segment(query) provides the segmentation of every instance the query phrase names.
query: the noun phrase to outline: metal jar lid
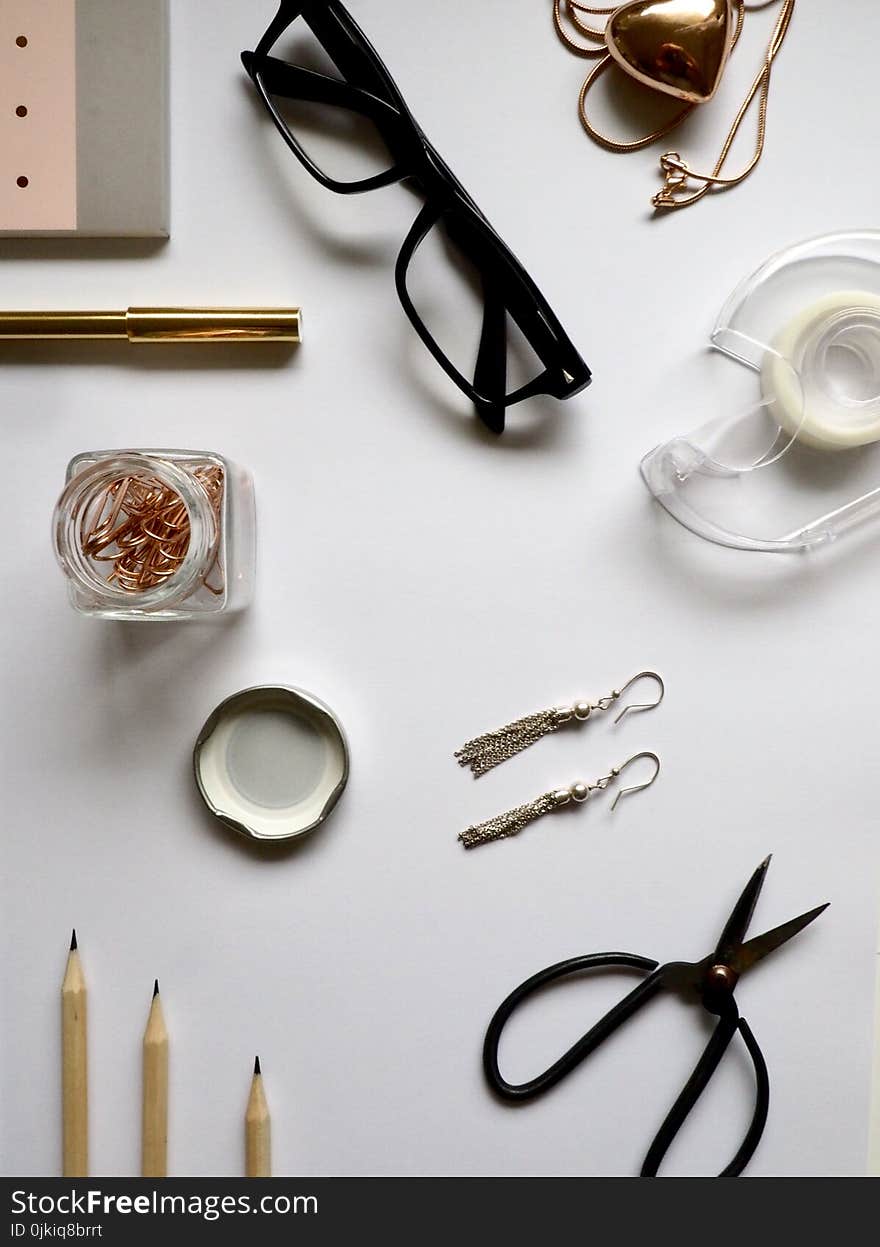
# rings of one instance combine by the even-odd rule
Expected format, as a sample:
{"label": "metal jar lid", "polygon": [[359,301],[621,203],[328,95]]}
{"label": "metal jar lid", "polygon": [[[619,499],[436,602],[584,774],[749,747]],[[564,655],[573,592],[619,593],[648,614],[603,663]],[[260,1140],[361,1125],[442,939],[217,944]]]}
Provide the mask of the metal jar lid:
{"label": "metal jar lid", "polygon": [[195,780],[207,806],[226,826],[257,842],[287,841],[312,831],[330,815],[346,784],[349,770],[349,753],[342,727],[333,712],[318,699],[300,689],[284,686],[255,686],[231,695],[213,711],[199,733],[193,753]]}

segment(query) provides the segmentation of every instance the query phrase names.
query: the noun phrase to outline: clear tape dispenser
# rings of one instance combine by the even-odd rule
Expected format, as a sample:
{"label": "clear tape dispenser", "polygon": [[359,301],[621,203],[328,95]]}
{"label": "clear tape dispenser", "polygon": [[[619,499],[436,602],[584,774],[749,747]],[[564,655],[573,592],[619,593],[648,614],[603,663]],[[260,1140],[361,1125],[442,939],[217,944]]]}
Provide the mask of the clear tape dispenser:
{"label": "clear tape dispenser", "polygon": [[735,415],[721,416],[652,450],[641,462],[641,472],[648,489],[674,519],[702,538],[731,548],[775,552],[794,552],[821,546],[880,513],[880,305],[880,231],[867,230],[823,236],[779,252],[739,285],[726,303],[711,334],[712,347],[750,371],[738,378],[747,382],[751,396]]}

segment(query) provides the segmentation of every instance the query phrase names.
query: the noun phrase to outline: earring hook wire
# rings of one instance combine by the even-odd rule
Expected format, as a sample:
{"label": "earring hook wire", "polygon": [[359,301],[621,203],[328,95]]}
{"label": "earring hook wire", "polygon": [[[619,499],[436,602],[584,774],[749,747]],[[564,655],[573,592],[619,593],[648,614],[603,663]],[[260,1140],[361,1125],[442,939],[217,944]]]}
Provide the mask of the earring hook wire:
{"label": "earring hook wire", "polygon": [[651,786],[657,778],[660,772],[661,766],[659,757],[651,751],[642,751],[632,756],[618,767],[614,768],[612,772],[616,779],[629,765],[643,758],[650,759],[654,764],[654,772],[646,781],[620,789],[611,806],[611,812],[613,812],[621,798],[643,790]]}
{"label": "earring hook wire", "polygon": [[629,704],[620,711],[614,720],[616,725],[630,713],[642,712],[656,708],[663,701],[665,694],[665,688],[664,681],[658,673],[649,670],[640,672],[634,676],[618,691],[617,696],[621,696],[640,680],[647,679],[654,681],[658,688],[658,697],[652,702]]}

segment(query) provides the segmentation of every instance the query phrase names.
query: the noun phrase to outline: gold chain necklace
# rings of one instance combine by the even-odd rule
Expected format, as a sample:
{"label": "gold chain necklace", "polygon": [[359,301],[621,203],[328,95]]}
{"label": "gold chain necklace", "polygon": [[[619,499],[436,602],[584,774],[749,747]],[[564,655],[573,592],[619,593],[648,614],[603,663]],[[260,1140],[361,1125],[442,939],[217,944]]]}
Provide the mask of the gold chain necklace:
{"label": "gold chain necklace", "polygon": [[[560,39],[577,56],[598,59],[579,92],[579,116],[586,133],[599,145],[613,152],[637,152],[670,133],[700,104],[713,97],[730,54],[740,38],[746,12],[765,8],[779,0],[761,0],[747,5],[744,0],[637,0],[612,8],[589,6],[577,0],[554,0],[554,23]],[[659,162],[665,185],[651,199],[656,210],[673,210],[694,204],[713,188],[728,189],[744,181],[758,164],[764,149],[769,92],[773,63],[780,50],[792,18],[795,0],[783,0],[760,68],[737,113],[710,174],[695,172],[675,150],[664,153]],[[586,99],[591,88],[613,62],[640,84],[683,100],[683,107],[649,134],[632,141],[619,141],[599,132],[586,114]],[[721,175],[734,142],[756,98],[758,114],[756,144],[752,157],[738,174],[728,178]],[[582,15],[609,17],[604,29],[592,27]],[[691,190],[691,182],[702,184]]]}

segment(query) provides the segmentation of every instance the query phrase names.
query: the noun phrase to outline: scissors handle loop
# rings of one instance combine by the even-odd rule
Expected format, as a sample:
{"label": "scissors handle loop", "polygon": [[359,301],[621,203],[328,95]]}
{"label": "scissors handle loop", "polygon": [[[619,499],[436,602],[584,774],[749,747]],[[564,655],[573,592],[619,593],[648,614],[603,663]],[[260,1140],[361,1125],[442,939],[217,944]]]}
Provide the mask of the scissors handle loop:
{"label": "scissors handle loop", "polygon": [[[661,989],[675,990],[681,987],[681,971],[691,968],[679,962],[658,967],[658,962],[632,954],[615,952],[579,956],[555,964],[528,978],[502,1002],[488,1026],[483,1048],[483,1067],[488,1084],[502,1099],[520,1103],[543,1094],[563,1079]],[[499,1071],[498,1050],[503,1029],[513,1012],[531,995],[559,979],[585,971],[610,967],[640,971],[647,976],[546,1070],[524,1083],[510,1084]],[[735,1156],[720,1176],[738,1176],[751,1158],[763,1132],[769,1108],[769,1079],[765,1060],[746,1021],[740,1017],[732,994],[720,1004],[717,1025],[692,1073],[653,1140],[642,1167],[641,1176],[655,1176],[669,1148],[717,1068],[735,1034],[739,1031],[753,1064],[756,1083],[755,1108],[750,1126]]]}
{"label": "scissors handle loop", "polygon": [[[662,987],[662,978],[656,973],[658,962],[632,954],[612,952],[585,955],[561,961],[537,973],[517,987],[499,1006],[488,1027],[483,1048],[483,1063],[486,1079],[494,1091],[502,1098],[513,1101],[523,1101],[547,1091],[569,1073],[653,995]],[[558,979],[585,971],[604,967],[627,968],[645,972],[648,976],[565,1053],[542,1073],[522,1084],[511,1084],[501,1076],[498,1060],[498,1049],[503,1028],[511,1015],[522,1002],[537,991]]]}
{"label": "scissors handle loop", "polygon": [[765,1127],[769,1106],[769,1075],[764,1057],[745,1019],[739,1016],[735,1002],[730,998],[729,1005],[722,1014],[708,1043],[694,1070],[660,1128],[648,1152],[641,1170],[641,1176],[656,1176],[665,1154],[714,1073],[732,1038],[739,1030],[753,1064],[756,1083],[756,1099],[752,1120],[743,1141],[732,1160],[719,1176],[726,1177],[740,1176],[755,1150]]}

